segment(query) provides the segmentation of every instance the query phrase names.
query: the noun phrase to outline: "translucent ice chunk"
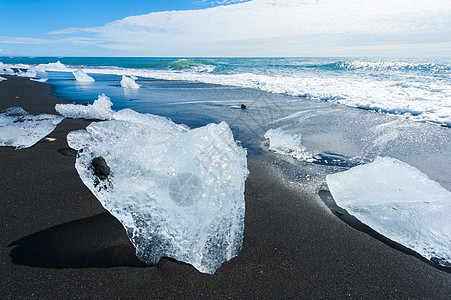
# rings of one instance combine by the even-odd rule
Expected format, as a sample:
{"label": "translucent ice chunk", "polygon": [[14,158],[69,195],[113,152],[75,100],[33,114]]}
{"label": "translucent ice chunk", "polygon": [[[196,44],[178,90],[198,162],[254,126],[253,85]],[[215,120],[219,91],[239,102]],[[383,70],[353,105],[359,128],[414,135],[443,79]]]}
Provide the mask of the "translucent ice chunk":
{"label": "translucent ice chunk", "polygon": [[36,77],[37,73],[35,70],[30,69],[25,72],[22,71],[22,72],[17,73],[18,76],[23,77]]}
{"label": "translucent ice chunk", "polygon": [[70,118],[82,118],[87,119],[108,120],[112,118],[115,112],[111,109],[112,103],[108,97],[103,94],[99,95],[97,101],[96,99],[92,105],[58,104],[55,106],[55,110],[65,117]]}
{"label": "translucent ice chunk", "polygon": [[89,82],[93,82],[95,81],[92,77],[88,75],[82,70],[77,70],[73,72],[73,74],[77,82],[82,82],[86,83]]}
{"label": "translucent ice chunk", "polygon": [[289,155],[297,159],[308,160],[312,158],[312,154],[308,152],[301,142],[301,134],[291,134],[279,128],[275,129],[270,129],[265,133],[264,137],[269,140],[269,150],[279,154]]}
{"label": "translucent ice chunk", "polygon": [[246,151],[236,144],[228,125],[224,122],[190,130],[186,127],[178,125],[166,118],[148,114],[141,114],[128,109],[115,113],[113,120],[90,124],[86,130],[71,132],[67,137],[70,147],[79,150],[76,162],[76,168],[83,182],[93,193],[106,209],[122,223],[130,240],[135,245],[137,257],[148,263],[157,263],[161,257],[169,257],[191,264],[201,272],[213,274],[225,262],[236,256],[242,248],[245,204],[244,199],[244,183],[248,173],[246,159]]}
{"label": "translucent ice chunk", "polygon": [[131,78],[133,77],[128,77],[124,75],[123,74],[121,82],[121,87],[126,88],[135,88],[133,89],[139,88],[139,85],[135,82],[136,78],[137,77]]}
{"label": "translucent ice chunk", "polygon": [[31,82],[32,81],[43,83],[47,82],[48,78],[40,78],[36,79],[34,78],[30,78]]}
{"label": "translucent ice chunk", "polygon": [[446,266],[451,266],[451,193],[436,182],[431,180],[424,174],[414,167],[395,159],[387,157],[379,157],[372,163],[352,168],[347,171],[326,176],[328,186],[337,204],[364,223],[381,234],[417,252],[427,258]]}
{"label": "translucent ice chunk", "polygon": [[31,147],[54,130],[59,123],[64,119],[60,116],[44,114],[40,115],[33,115],[28,113],[19,107],[8,108],[6,111],[0,113],[0,146],[9,146],[16,147],[16,149],[21,149]]}

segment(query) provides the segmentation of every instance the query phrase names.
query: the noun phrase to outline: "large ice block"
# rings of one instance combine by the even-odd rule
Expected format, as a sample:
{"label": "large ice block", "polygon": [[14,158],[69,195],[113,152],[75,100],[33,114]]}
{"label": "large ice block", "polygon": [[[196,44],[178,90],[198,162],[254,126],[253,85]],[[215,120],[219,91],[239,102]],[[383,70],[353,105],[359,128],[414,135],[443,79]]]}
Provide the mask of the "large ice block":
{"label": "large ice block", "polygon": [[191,130],[184,126],[178,125],[166,118],[148,114],[142,114],[126,109],[116,113],[110,121],[92,123],[86,130],[71,132],[68,136],[68,144],[78,151],[76,168],[82,180],[107,210],[122,223],[129,238],[135,247],[137,256],[143,261],[153,264],[158,262],[161,257],[169,257],[192,265],[201,272],[213,274],[225,262],[238,255],[242,247],[243,238],[245,205],[244,196],[244,185],[248,172],[247,168],[246,151],[235,143],[230,127],[224,122]]}
{"label": "large ice block", "polygon": [[330,191],[336,203],[365,224],[386,237],[416,251],[423,256],[445,266],[451,266],[451,193],[436,182],[431,180],[423,173],[414,167],[395,159],[387,157],[379,157],[372,163],[355,167],[347,171],[326,176],[326,178]]}

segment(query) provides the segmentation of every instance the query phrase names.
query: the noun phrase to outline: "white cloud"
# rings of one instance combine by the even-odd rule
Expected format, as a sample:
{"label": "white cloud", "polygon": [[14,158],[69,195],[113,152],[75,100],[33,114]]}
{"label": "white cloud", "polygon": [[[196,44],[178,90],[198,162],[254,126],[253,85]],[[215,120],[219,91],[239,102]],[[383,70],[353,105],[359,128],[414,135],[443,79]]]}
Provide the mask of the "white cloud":
{"label": "white cloud", "polygon": [[14,44],[46,44],[51,43],[53,42],[47,39],[34,38],[26,37],[14,37],[4,36],[0,36],[0,41],[1,43]]}
{"label": "white cloud", "polygon": [[[383,0],[376,1],[364,0],[254,0],[248,2],[197,10],[161,12],[129,17],[109,23],[99,27],[87,28],[70,28],[52,32],[55,35],[65,35],[75,42],[82,43],[96,43],[101,47],[117,50],[130,55],[195,56],[277,56],[320,55],[346,55],[346,51],[351,52],[359,49],[364,54],[371,50],[383,53],[384,49],[391,53],[396,50],[396,44],[401,51],[410,45],[423,45],[417,48],[423,53],[433,49],[437,44],[450,41],[451,31],[451,5],[449,0],[413,0],[405,1]],[[228,4],[243,1],[238,0],[202,1]]]}

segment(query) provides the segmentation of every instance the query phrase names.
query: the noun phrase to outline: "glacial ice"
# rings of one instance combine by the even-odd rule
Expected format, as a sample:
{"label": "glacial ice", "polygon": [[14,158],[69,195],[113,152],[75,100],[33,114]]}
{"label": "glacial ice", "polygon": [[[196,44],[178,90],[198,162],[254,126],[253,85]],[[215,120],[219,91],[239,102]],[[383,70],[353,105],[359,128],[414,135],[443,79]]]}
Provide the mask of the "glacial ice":
{"label": "glacial ice", "polygon": [[104,94],[100,94],[97,100],[94,101],[93,104],[84,105],[70,104],[57,104],[54,109],[63,116],[69,118],[82,118],[86,119],[107,120],[111,120],[115,112],[111,109],[112,103],[109,98]]}
{"label": "glacial ice", "polygon": [[225,262],[238,255],[242,247],[243,238],[245,205],[244,198],[244,183],[248,173],[246,155],[246,151],[235,143],[230,127],[224,122],[191,130],[184,126],[175,124],[169,119],[149,114],[140,114],[128,108],[114,114],[112,120],[90,124],[85,130],[70,133],[67,138],[70,147],[79,151],[76,162],[76,168],[82,180],[106,209],[122,223],[130,240],[136,248],[136,255],[143,261],[153,264],[158,262],[161,257],[169,257],[192,265],[201,272],[212,274]]}
{"label": "glacial ice", "polygon": [[5,81],[8,79],[0,76],[0,82]]}
{"label": "glacial ice", "polygon": [[15,75],[14,71],[9,67],[0,62],[0,74],[7,75]]}
{"label": "glacial ice", "polygon": [[265,133],[264,137],[269,140],[269,150],[274,152],[280,154],[288,155],[300,160],[307,160],[312,159],[312,154],[308,152],[304,146],[302,146],[300,133],[294,134],[289,133],[280,128],[270,129]]}
{"label": "glacial ice", "polygon": [[362,222],[381,234],[417,252],[423,256],[444,266],[451,267],[451,192],[447,190],[434,181],[429,179],[426,175],[414,167],[393,158],[385,157],[378,157],[373,163],[358,166],[344,172],[328,175],[326,179],[331,193],[337,204],[348,211]]}
{"label": "glacial ice", "polygon": [[139,85],[135,82],[136,78],[137,77],[131,78],[133,77],[128,77],[124,75],[122,75],[121,83],[121,87],[126,88],[130,88],[134,89],[139,88]]}
{"label": "glacial ice", "polygon": [[95,81],[92,77],[87,74],[82,70],[77,70],[72,72],[77,82],[82,82],[84,83],[93,82]]}
{"label": "glacial ice", "polygon": [[29,78],[35,77],[37,76],[37,72],[34,70],[30,69],[25,72],[22,71],[18,73],[17,72],[17,76],[22,77],[31,77]]}
{"label": "glacial ice", "polygon": [[48,81],[48,78],[30,78],[31,82],[32,81],[43,83],[44,83]]}
{"label": "glacial ice", "polygon": [[46,114],[34,115],[27,112],[22,108],[18,107],[12,107],[0,113],[0,146],[9,146],[16,147],[16,149],[21,149],[30,147],[37,143],[40,140],[52,132],[56,127],[64,118],[59,116]]}

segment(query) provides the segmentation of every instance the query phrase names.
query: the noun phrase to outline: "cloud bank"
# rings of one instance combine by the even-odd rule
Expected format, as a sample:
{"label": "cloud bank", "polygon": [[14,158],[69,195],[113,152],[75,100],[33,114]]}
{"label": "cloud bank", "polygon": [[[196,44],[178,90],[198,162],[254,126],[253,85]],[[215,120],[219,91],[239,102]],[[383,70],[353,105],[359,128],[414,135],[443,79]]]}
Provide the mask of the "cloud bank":
{"label": "cloud bank", "polygon": [[408,54],[417,52],[436,54],[445,53],[451,50],[451,5],[449,0],[416,0],[404,1],[382,0],[377,1],[363,0],[255,0],[247,2],[196,10],[159,12],[129,17],[109,23],[99,27],[87,28],[70,28],[52,32],[53,39],[63,39],[69,43],[88,43],[102,48],[113,53],[124,53],[139,56],[313,56],[395,54],[398,50]]}

